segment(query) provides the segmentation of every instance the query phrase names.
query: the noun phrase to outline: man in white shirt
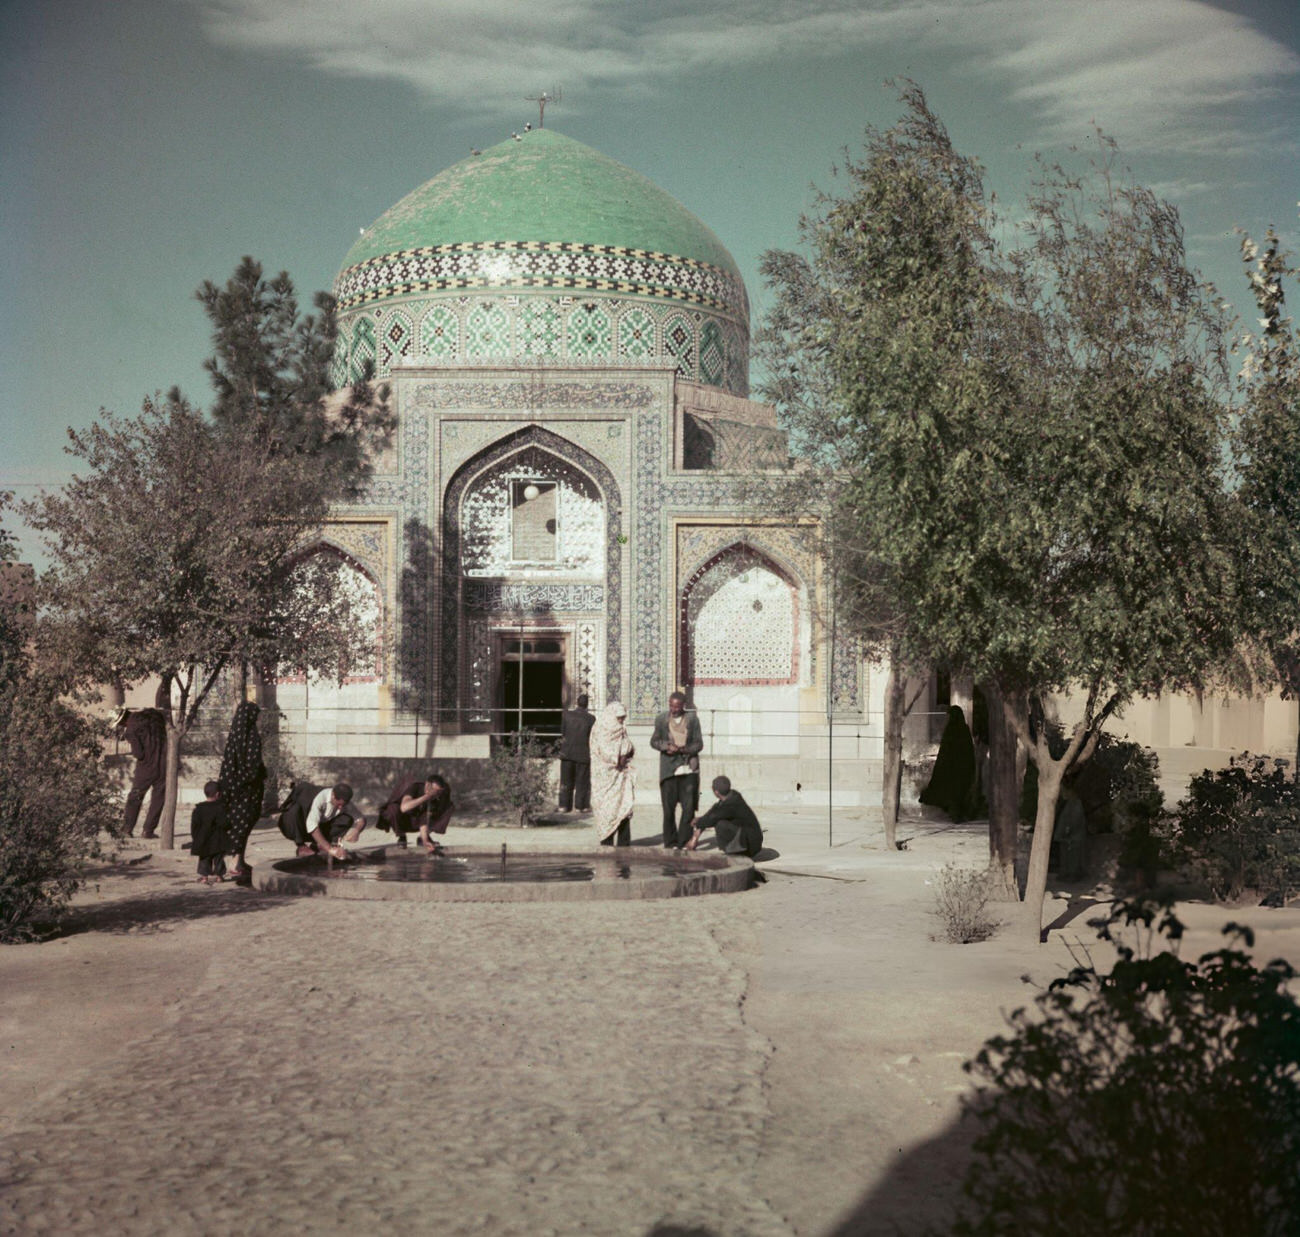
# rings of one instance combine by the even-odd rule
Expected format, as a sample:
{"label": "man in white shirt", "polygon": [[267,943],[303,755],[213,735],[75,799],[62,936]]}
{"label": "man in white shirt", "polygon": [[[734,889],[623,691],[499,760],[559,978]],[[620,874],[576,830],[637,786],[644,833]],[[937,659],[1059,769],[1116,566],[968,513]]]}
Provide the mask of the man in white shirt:
{"label": "man in white shirt", "polygon": [[344,840],[351,842],[357,841],[367,821],[350,806],[354,791],[348,783],[340,783],[331,788],[323,789],[315,797],[307,814],[304,827],[309,840],[318,850],[326,852],[336,859],[346,858],[346,850],[331,839],[344,820],[348,821],[349,827]]}

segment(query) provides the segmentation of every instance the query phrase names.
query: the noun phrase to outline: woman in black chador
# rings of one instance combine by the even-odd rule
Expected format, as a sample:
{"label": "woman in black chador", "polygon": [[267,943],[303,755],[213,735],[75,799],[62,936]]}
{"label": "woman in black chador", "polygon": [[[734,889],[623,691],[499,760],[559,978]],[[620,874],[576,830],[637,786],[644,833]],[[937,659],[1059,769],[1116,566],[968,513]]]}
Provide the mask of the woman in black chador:
{"label": "woman in black chador", "polygon": [[955,823],[975,818],[980,801],[973,740],[962,709],[954,705],[949,708],[930,782],[918,798],[921,803],[938,807],[947,813]]}
{"label": "woman in black chador", "polygon": [[226,809],[231,850],[236,860],[232,876],[237,879],[244,877],[251,871],[245,862],[244,853],[252,828],[261,817],[264,791],[267,772],[262,760],[262,743],[257,727],[258,705],[245,701],[237,707],[224,750],[219,778],[222,802]]}

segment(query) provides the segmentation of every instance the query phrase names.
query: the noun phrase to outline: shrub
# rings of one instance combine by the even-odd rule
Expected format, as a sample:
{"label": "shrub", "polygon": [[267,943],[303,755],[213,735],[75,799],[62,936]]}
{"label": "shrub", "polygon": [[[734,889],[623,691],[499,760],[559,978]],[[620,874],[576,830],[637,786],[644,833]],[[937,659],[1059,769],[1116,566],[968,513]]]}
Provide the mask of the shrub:
{"label": "shrub", "polygon": [[1208,886],[1218,900],[1236,900],[1247,888],[1258,890],[1270,901],[1283,902],[1300,887],[1300,788],[1287,774],[1286,762],[1245,753],[1234,758],[1228,769],[1207,770],[1191,781],[1186,798],[1179,804],[1177,842],[1181,861]]}
{"label": "shrub", "polygon": [[[966,1113],[981,1125],[962,1187],[967,1201],[951,1231],[967,1237],[1015,1234],[1019,1237],[1167,1237],[1172,1234],[1235,1233],[1279,1237],[1300,1232],[1300,1008],[1286,987],[1297,973],[1283,960],[1256,968],[1240,948],[1226,947],[1186,963],[1176,953],[1182,927],[1170,910],[1147,903],[1118,904],[1099,926],[1102,939],[1116,942],[1119,956],[1108,975],[1082,963],[1036,998],[1034,1012],[1018,1009],[1009,1019],[1011,1034],[991,1039],[966,1067],[980,1082]],[[1235,944],[1253,945],[1251,930],[1230,923],[1223,931]],[[1117,939],[1112,930],[1121,925],[1134,930],[1141,949]]]}
{"label": "shrub", "polygon": [[518,813],[520,825],[528,826],[539,813],[548,796],[550,785],[551,749],[533,731],[526,729],[514,734],[504,736],[491,755],[490,774],[494,795],[506,805]]}
{"label": "shrub", "polygon": [[968,943],[986,940],[992,936],[998,925],[998,920],[989,914],[987,908],[991,893],[988,873],[958,866],[950,863],[939,870],[934,880],[935,896],[934,913],[938,918],[942,927],[944,940],[954,943]]}
{"label": "shrub", "polygon": [[112,827],[118,813],[101,766],[99,739],[92,725],[25,668],[12,680],[0,686],[0,941],[24,939],[55,920],[82,881],[85,861],[98,853],[98,832]]}

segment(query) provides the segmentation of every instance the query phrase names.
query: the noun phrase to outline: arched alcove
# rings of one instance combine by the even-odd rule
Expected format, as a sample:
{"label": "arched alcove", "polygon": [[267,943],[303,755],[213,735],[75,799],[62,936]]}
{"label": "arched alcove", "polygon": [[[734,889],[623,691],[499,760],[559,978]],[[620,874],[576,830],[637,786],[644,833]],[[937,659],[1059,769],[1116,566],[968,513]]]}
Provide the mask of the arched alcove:
{"label": "arched alcove", "polygon": [[800,667],[799,586],[780,565],[750,545],[734,544],[711,557],[689,579],[679,600],[682,682],[696,686],[733,685],[785,685],[798,683]]}
{"label": "arched alcove", "polygon": [[[565,658],[579,655],[600,668],[599,679],[581,685],[597,693],[619,690],[622,681],[621,628],[622,598],[621,495],[613,474],[599,459],[556,433],[535,425],[511,433],[477,453],[456,471],[442,494],[443,537],[439,704],[443,722],[477,721],[492,692],[482,668],[502,656],[490,647],[492,619],[522,613],[531,625],[544,626],[548,615],[586,614],[585,624],[573,625]],[[603,659],[589,648],[604,626]]]}
{"label": "arched alcove", "polygon": [[[337,588],[348,601],[344,612],[355,625],[341,634],[353,651],[350,670],[343,676],[343,683],[367,683],[379,681],[383,675],[383,597],[378,582],[366,568],[343,550],[323,540],[306,549],[295,560],[288,572],[287,585],[308,600],[308,607],[302,611],[306,621],[327,623],[339,621],[332,613],[310,613],[310,599],[322,593],[322,576],[328,574],[332,579],[330,588]],[[302,681],[301,670],[284,672],[278,676],[282,682]]]}

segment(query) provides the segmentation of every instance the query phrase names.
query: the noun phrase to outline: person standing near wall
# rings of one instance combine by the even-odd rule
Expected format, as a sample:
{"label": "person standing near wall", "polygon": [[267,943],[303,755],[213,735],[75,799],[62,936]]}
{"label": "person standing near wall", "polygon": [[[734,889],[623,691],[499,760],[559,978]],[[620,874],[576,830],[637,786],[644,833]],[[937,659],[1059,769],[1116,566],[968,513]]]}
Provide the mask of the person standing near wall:
{"label": "person standing near wall", "polygon": [[589,810],[591,797],[591,769],[590,736],[596,718],[588,709],[588,696],[584,693],[577,697],[575,708],[563,714],[560,750],[560,769],[559,808],[562,812]]}
{"label": "person standing near wall", "polygon": [[149,804],[141,834],[146,839],[154,839],[165,801],[166,749],[166,720],[161,710],[156,707],[136,710],[120,709],[114,720],[119,736],[124,738],[136,763],[125,807],[123,836],[132,836],[145,795],[149,793]]}
{"label": "person standing near wall", "polygon": [[662,845],[669,850],[677,846],[678,810],[680,806],[680,824],[684,825],[695,816],[699,801],[699,755],[703,747],[702,732],[697,715],[685,711],[686,698],[682,692],[676,690],[669,696],[668,709],[657,716],[651,740],[651,747],[660,752],[659,780],[663,812],[662,829]]}

